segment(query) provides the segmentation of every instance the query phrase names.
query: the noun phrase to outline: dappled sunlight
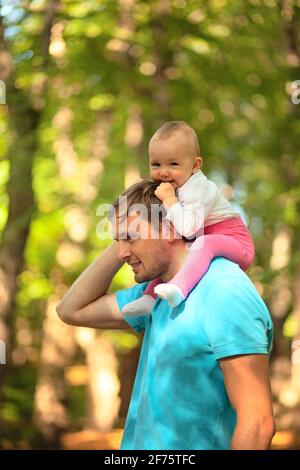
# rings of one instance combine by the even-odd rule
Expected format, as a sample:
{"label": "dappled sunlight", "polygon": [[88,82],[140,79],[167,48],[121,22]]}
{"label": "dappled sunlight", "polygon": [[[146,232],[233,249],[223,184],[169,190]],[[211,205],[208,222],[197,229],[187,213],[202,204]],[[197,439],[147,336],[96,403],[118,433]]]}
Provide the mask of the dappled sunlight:
{"label": "dappled sunlight", "polygon": [[125,189],[129,187],[135,183],[142,180],[141,175],[137,166],[135,165],[129,165],[126,167],[125,176],[125,180],[124,185]]}
{"label": "dappled sunlight", "polygon": [[64,406],[57,399],[57,395],[53,387],[53,379],[50,377],[41,381],[37,387],[35,396],[36,404],[36,413],[40,418],[36,418],[41,422],[41,427],[44,428],[53,425],[63,428],[67,427],[68,421],[66,410]]}
{"label": "dappled sunlight", "polygon": [[[111,343],[102,335],[97,335],[96,330],[88,328],[77,328],[75,333],[78,344],[82,347],[85,353],[87,367],[84,371],[82,368],[77,370],[77,381],[80,380],[80,372],[83,378],[88,378],[86,384],[88,388],[89,400],[89,421],[92,426],[99,430],[106,431],[111,431],[115,420],[118,414],[120,403],[119,393],[120,387],[120,382],[117,374],[118,364],[114,348]],[[74,382],[75,371],[73,369],[71,377],[69,370],[69,378],[72,377]]]}
{"label": "dappled sunlight", "polygon": [[68,359],[72,357],[75,351],[74,336],[74,331],[72,327],[62,322],[58,316],[56,310],[58,299],[54,296],[49,298],[48,306],[46,311],[45,328],[45,335],[41,352],[41,360],[57,367],[64,367],[68,361]]}
{"label": "dappled sunlight", "polygon": [[98,398],[94,404],[93,415],[93,421],[96,425],[98,429],[107,430],[112,430],[114,422],[118,415],[120,403],[119,393],[120,389],[120,383],[118,378],[114,369],[110,369],[108,363],[107,370],[102,370],[96,371],[92,368],[91,373],[91,383],[90,381],[91,393]]}
{"label": "dappled sunlight", "polygon": [[95,342],[96,334],[96,330],[89,328],[82,327],[78,327],[75,331],[75,336],[79,345],[84,349],[88,349],[94,340]]}
{"label": "dappled sunlight", "polygon": [[61,440],[62,448],[66,450],[115,450],[120,449],[120,446],[123,433],[123,429],[116,429],[109,433],[103,433],[93,430],[87,430],[75,433],[70,433],[63,435]]}
{"label": "dappled sunlight", "polygon": [[49,52],[52,56],[56,58],[60,58],[64,56],[66,51],[66,44],[63,38],[62,34],[64,29],[64,25],[63,24],[59,22],[52,26],[51,32],[51,36],[49,48]]}
{"label": "dappled sunlight", "polygon": [[152,62],[143,62],[140,66],[139,70],[143,75],[150,76],[150,77],[154,75],[155,74],[157,69],[156,70],[156,65]]}
{"label": "dappled sunlight", "polygon": [[58,247],[56,255],[56,259],[59,265],[65,268],[69,268],[75,265],[80,263],[84,257],[84,253],[83,249],[73,243],[69,242],[62,242]]}
{"label": "dappled sunlight", "polygon": [[296,443],[297,442],[297,438],[295,433],[291,431],[279,431],[281,432],[277,432],[273,438],[272,442],[271,447],[272,450],[276,450],[285,449],[293,447]]}
{"label": "dappled sunlight", "polygon": [[71,239],[75,242],[83,242],[86,238],[88,233],[89,223],[89,218],[85,211],[79,207],[73,207],[66,211],[64,219],[66,226],[68,232]]}
{"label": "dappled sunlight", "polygon": [[72,177],[77,176],[78,172],[78,168],[77,155],[74,149],[74,145],[68,135],[71,123],[74,117],[74,113],[70,109],[66,107],[62,107],[57,113],[53,119],[53,125],[58,129],[58,135],[53,145],[60,175],[64,179],[68,179]]}
{"label": "dappled sunlight", "polygon": [[283,318],[287,311],[289,303],[292,299],[292,294],[288,277],[284,274],[279,275],[273,280],[271,288],[272,288],[272,297],[270,301],[272,312],[274,317],[279,318]]}
{"label": "dappled sunlight", "polygon": [[125,144],[129,146],[134,148],[139,146],[143,142],[144,133],[142,124],[141,119],[141,110],[137,108],[131,108],[126,130],[125,139]]}
{"label": "dappled sunlight", "polygon": [[292,408],[296,406],[298,404],[299,400],[299,395],[295,389],[293,388],[285,388],[280,392],[279,399],[282,404],[288,407]]}
{"label": "dappled sunlight", "polygon": [[71,366],[65,369],[65,378],[70,386],[74,386],[87,385],[89,380],[89,373],[88,369],[86,365],[81,365],[77,365]]}
{"label": "dappled sunlight", "polygon": [[[114,202],[122,191],[149,174],[148,143],[155,130],[165,121],[185,120],[194,128],[199,138],[204,172],[219,186],[226,198],[239,205],[255,241],[255,260],[247,273],[271,314],[274,325],[274,338],[270,364],[273,403],[277,430],[271,449],[300,449],[300,315],[299,122],[300,98],[297,73],[300,64],[299,41],[299,0],[267,0],[191,2],[187,0],[120,0],[116,2],[59,0],[39,1],[1,0],[0,48],[0,227],[0,339],[1,357],[5,354],[8,367],[0,367],[0,384],[4,383],[0,414],[1,430],[0,447],[6,449],[52,448],[75,449],[119,449],[143,337],[131,329],[96,329],[69,326],[57,315],[56,307],[79,276],[113,241],[105,237],[108,227],[100,226],[98,209]],[[96,280],[92,302],[107,290],[111,293],[135,285],[134,271],[126,263],[114,276],[109,287]],[[165,388],[168,399],[172,396],[170,370],[166,362],[166,373],[157,379],[158,386]],[[180,401],[189,390],[176,383],[178,405],[173,414],[183,418],[186,410]],[[181,339],[176,336],[174,360],[180,369]],[[67,309],[70,316],[84,314],[89,310],[77,305],[78,310]],[[196,410],[187,421],[192,431],[195,424]],[[196,380],[197,374],[183,371],[186,380]],[[78,291],[78,298],[84,302],[86,292]],[[120,316],[116,308],[113,320]],[[157,361],[166,360],[158,354]]]}
{"label": "dappled sunlight", "polygon": [[[9,298],[9,287],[5,281],[5,275],[4,271],[1,266],[0,269],[0,294],[1,304],[4,305],[8,302]],[[0,339],[5,338],[4,331],[1,331],[2,326],[0,322]],[[1,306],[0,308],[1,310]]]}
{"label": "dappled sunlight", "polygon": [[54,296],[49,298],[44,324],[43,339],[41,349],[41,356],[39,362],[39,374],[34,397],[35,402],[34,415],[34,421],[40,433],[48,444],[55,442],[59,430],[67,428],[69,422],[68,411],[65,405],[66,391],[66,385],[64,379],[63,370],[70,362],[75,353],[76,346],[74,338],[74,331],[72,327],[62,322],[58,316],[56,310],[58,299]]}
{"label": "dappled sunlight", "polygon": [[282,227],[284,228],[279,229],[273,241],[272,250],[272,256],[270,262],[271,268],[275,270],[277,269],[281,269],[287,266],[289,262],[291,254],[291,233],[286,227]]}
{"label": "dappled sunlight", "polygon": [[128,50],[129,46],[130,45],[126,42],[119,39],[112,39],[107,42],[106,47],[109,51],[118,52],[125,52]]}
{"label": "dappled sunlight", "polygon": [[78,170],[77,160],[77,156],[72,143],[70,139],[66,135],[62,135],[64,136],[59,137],[54,144],[54,149],[56,153],[56,157],[61,177],[65,179],[68,179],[72,177],[77,176]]}

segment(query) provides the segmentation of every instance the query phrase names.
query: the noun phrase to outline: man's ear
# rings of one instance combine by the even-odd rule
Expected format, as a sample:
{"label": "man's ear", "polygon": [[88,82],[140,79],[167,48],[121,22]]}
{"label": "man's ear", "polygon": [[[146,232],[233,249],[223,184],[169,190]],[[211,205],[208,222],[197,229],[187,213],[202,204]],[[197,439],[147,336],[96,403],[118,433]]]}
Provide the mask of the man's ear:
{"label": "man's ear", "polygon": [[198,156],[200,157],[196,157],[192,170],[192,172],[193,174],[197,172],[197,171],[201,169],[203,162],[203,161],[202,157]]}

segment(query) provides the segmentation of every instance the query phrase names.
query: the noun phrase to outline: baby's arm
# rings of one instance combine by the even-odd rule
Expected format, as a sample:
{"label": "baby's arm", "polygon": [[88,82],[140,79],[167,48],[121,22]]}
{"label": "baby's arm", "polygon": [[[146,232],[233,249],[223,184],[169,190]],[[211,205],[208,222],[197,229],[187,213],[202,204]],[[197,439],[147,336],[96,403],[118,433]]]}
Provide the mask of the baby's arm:
{"label": "baby's arm", "polygon": [[178,200],[176,205],[175,203],[168,211],[166,218],[171,222],[175,229],[177,233],[186,238],[191,239],[199,235],[201,230],[204,226],[204,207],[200,204],[197,206],[188,205],[182,206]]}
{"label": "baby's arm", "polygon": [[155,191],[155,195],[162,201],[164,205],[167,210],[173,206],[174,205],[178,203],[178,200],[176,196],[175,190],[172,184],[168,182],[162,182],[160,184]]}
{"label": "baby's arm", "polygon": [[167,211],[167,215],[166,218],[171,222],[178,234],[188,239],[200,235],[200,230],[204,227],[204,222],[214,205],[218,194],[218,187],[213,183],[209,182],[209,189],[207,184],[200,186],[194,187],[192,191],[187,195],[183,204],[180,203],[176,196],[174,187],[169,182],[165,182],[160,184],[155,193],[157,196],[163,203]]}

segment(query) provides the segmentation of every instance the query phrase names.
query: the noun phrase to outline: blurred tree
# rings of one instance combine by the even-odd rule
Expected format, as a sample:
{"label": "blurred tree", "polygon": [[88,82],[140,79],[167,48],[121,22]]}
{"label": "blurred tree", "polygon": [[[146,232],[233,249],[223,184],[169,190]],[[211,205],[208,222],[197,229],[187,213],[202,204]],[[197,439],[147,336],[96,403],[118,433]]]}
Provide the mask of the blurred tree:
{"label": "blurred tree", "polygon": [[[286,190],[286,205],[289,206],[289,217],[286,213],[285,222],[288,227],[292,221],[293,229],[291,248],[292,256],[291,256],[293,279],[291,288],[293,295],[293,307],[290,317],[295,325],[293,333],[292,354],[291,377],[290,385],[291,389],[290,395],[294,403],[300,403],[300,362],[298,357],[293,350],[299,348],[300,332],[300,223],[299,219],[300,209],[299,174],[300,173],[299,162],[295,162],[293,157],[299,153],[299,141],[300,133],[299,120],[300,114],[298,108],[291,102],[284,129],[283,130],[281,165],[282,171],[282,176]],[[282,24],[285,35],[287,66],[291,69],[291,73],[295,78],[299,78],[300,66],[300,14],[297,3],[298,2],[283,0],[279,2]],[[297,75],[294,75],[294,69],[297,69]]]}
{"label": "blurred tree", "polygon": [[[9,201],[8,217],[3,231],[0,252],[0,278],[2,297],[0,312],[0,337],[4,340],[9,356],[11,352],[11,333],[10,326],[12,322],[12,315],[17,287],[17,277],[23,267],[24,251],[30,227],[31,218],[35,209],[35,204],[32,185],[32,171],[34,159],[38,145],[38,136],[37,131],[42,111],[42,96],[45,91],[44,85],[32,97],[16,86],[17,77],[13,65],[12,54],[4,35],[4,28],[2,16],[0,16],[0,48],[1,58],[4,64],[0,72],[0,78],[6,82],[7,94],[9,102],[9,119],[12,136],[10,145],[7,151],[10,165],[10,171],[7,189]],[[46,67],[50,40],[50,31],[58,1],[54,0],[46,5],[44,21],[39,38],[40,56],[40,68]],[[7,367],[1,367],[0,372],[0,394],[3,386],[4,377]]]}
{"label": "blurred tree", "polygon": [[[299,106],[291,104],[292,82],[299,78],[299,0],[233,0],[188,1],[184,0],[48,1],[11,0],[2,2],[2,25],[0,41],[1,77],[7,84],[7,106],[0,105],[0,227],[3,236],[0,252],[1,269],[0,336],[11,342],[7,380],[3,390],[5,400],[1,409],[6,437],[17,442],[24,436],[33,443],[33,433],[28,431],[27,421],[34,413],[34,388],[36,392],[35,416],[41,433],[56,444],[61,430],[74,420],[78,426],[97,421],[90,408],[87,421],[77,418],[85,397],[76,386],[68,386],[64,374],[65,365],[72,364],[88,376],[86,384],[90,403],[100,397],[93,410],[100,410],[104,400],[95,385],[105,368],[92,351],[107,351],[113,378],[117,374],[116,356],[126,343],[125,354],[132,352],[136,364],[136,335],[129,333],[106,337],[98,333],[90,340],[91,350],[79,340],[72,329],[62,324],[55,315],[55,304],[72,282],[110,241],[99,238],[97,208],[102,203],[110,203],[127,186],[139,178],[149,176],[147,146],[151,134],[164,120],[181,119],[189,122],[197,131],[204,160],[204,171],[220,185],[230,184],[235,201],[246,211],[256,245],[256,263],[248,272],[271,311],[276,326],[273,359],[275,372],[281,363],[276,356],[284,354],[286,367],[291,367],[291,342],[299,336],[299,165]],[[133,282],[132,274],[125,266],[115,278],[112,289],[121,288]],[[279,386],[275,398],[289,406],[299,402],[299,391],[281,396]],[[47,382],[47,406],[41,407],[38,398]],[[112,378],[111,394],[117,406],[117,382]],[[58,413],[47,422],[50,403]],[[131,370],[126,358],[123,362],[124,370]],[[293,366],[292,375],[294,383],[298,368]],[[112,411],[109,426],[113,425],[115,417]],[[128,398],[128,390],[121,393]]]}

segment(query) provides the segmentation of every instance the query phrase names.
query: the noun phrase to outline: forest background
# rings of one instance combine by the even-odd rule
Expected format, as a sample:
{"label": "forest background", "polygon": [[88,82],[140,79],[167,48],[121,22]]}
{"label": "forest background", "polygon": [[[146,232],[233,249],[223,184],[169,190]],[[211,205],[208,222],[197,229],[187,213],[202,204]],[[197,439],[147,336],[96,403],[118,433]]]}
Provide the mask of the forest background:
{"label": "forest background", "polygon": [[[111,241],[99,238],[97,208],[104,203],[111,203],[125,188],[141,178],[149,176],[147,146],[150,136],[166,120],[184,120],[194,127],[199,137],[205,172],[245,214],[256,244],[256,259],[248,274],[269,308],[274,323],[275,333],[271,362],[271,376],[277,431],[272,448],[300,448],[300,188],[299,184],[300,98],[300,0],[149,0],[48,0],[2,0],[0,12],[0,271],[0,447],[5,449],[50,448],[118,448],[127,411],[142,340],[132,331],[98,331],[68,326],[59,320],[55,307],[70,285]],[[113,281],[112,291],[132,285],[134,280],[129,268],[124,266]]]}

